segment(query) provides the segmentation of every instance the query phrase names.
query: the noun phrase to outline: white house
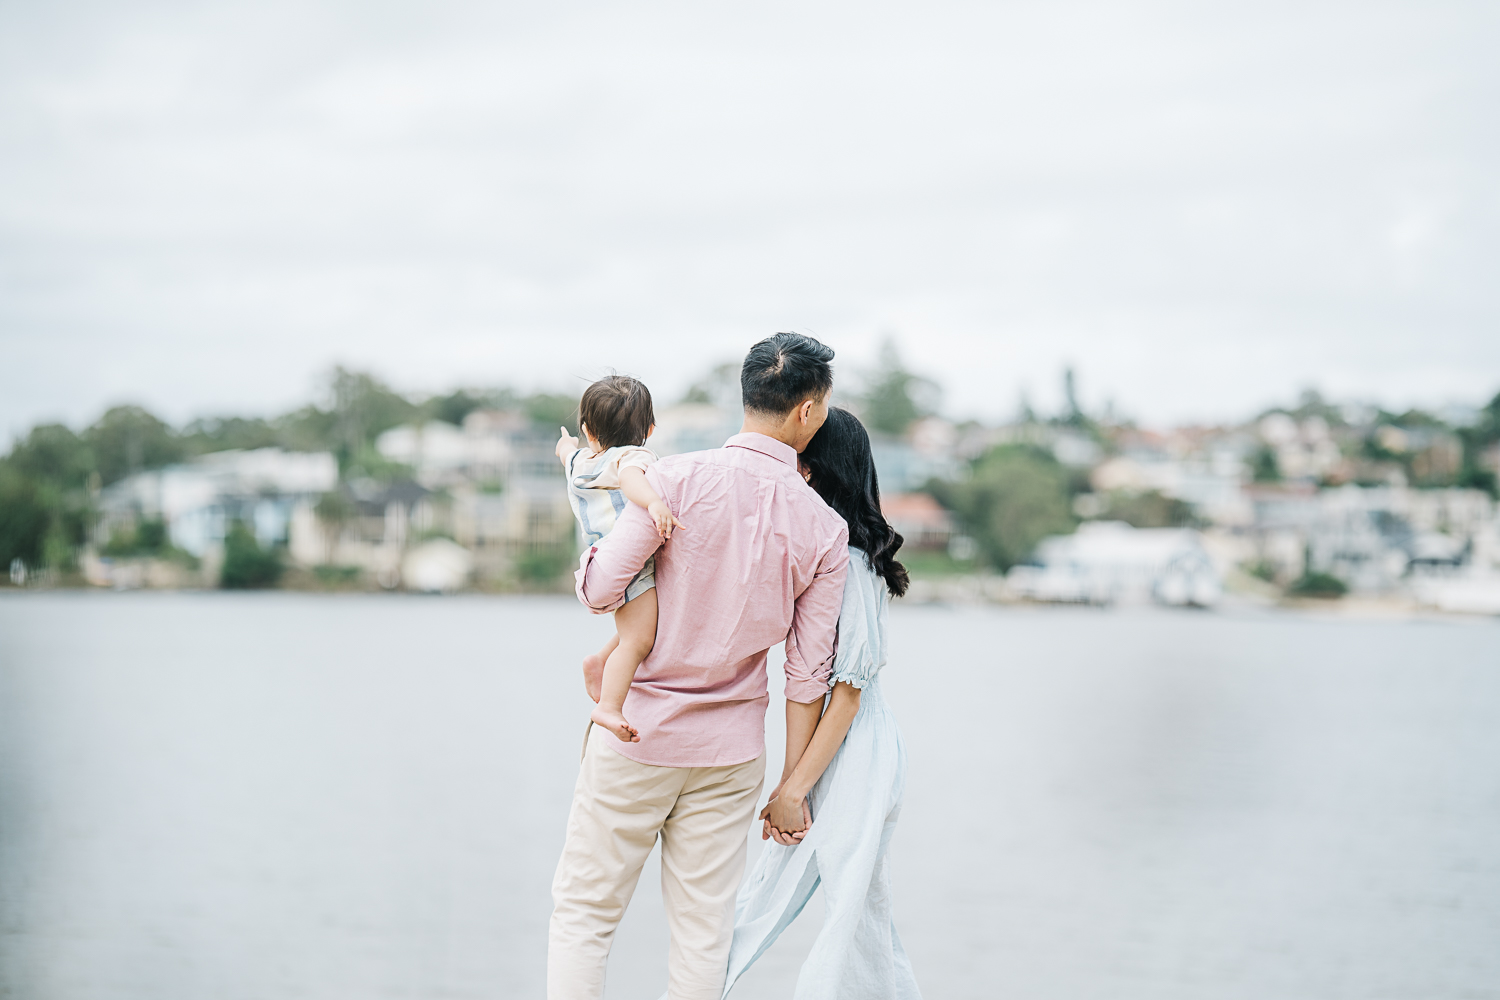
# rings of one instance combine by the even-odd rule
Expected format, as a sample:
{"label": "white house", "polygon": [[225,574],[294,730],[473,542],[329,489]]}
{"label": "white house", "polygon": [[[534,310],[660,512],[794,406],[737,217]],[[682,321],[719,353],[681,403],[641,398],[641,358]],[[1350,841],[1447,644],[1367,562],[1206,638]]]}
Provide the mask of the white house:
{"label": "white house", "polygon": [[1154,601],[1167,605],[1208,607],[1217,604],[1222,595],[1222,581],[1197,531],[1188,529],[1138,529],[1120,522],[1093,522],[1082,525],[1075,534],[1048,538],[1038,545],[1035,564],[1015,566],[1007,576],[1007,584],[1016,597],[1047,602],[1105,604]]}
{"label": "white house", "polygon": [[100,533],[105,540],[115,530],[130,527],[142,519],[163,520],[172,544],[200,558],[224,539],[229,523],[238,518],[250,524],[262,545],[286,541],[293,509],[306,498],[334,489],[338,480],[337,462],[330,453],[303,453],[267,448],[252,450],[233,450],[204,455],[182,464],[134,474],[106,488],[101,495]]}

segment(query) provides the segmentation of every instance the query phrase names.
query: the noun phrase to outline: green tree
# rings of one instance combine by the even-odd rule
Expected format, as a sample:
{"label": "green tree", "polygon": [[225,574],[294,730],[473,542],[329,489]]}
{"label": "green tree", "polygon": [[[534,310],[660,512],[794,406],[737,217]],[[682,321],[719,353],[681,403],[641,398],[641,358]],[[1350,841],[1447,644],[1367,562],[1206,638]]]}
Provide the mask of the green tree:
{"label": "green tree", "polygon": [[4,572],[13,560],[19,558],[29,567],[43,565],[44,543],[53,520],[54,512],[38,483],[26,476],[8,460],[0,460],[0,572]]}
{"label": "green tree", "polygon": [[331,377],[336,450],[342,466],[375,442],[375,438],[384,431],[415,419],[420,411],[410,400],[391,389],[372,375],[336,367]]}
{"label": "green tree", "polygon": [[262,548],[244,521],[236,520],[231,524],[225,540],[224,560],[221,573],[221,587],[228,589],[260,589],[274,586],[281,576],[283,569],[280,553],[274,546]]}
{"label": "green tree", "polygon": [[356,510],[353,501],[341,491],[332,491],[322,494],[314,508],[314,512],[318,520],[333,531],[341,530],[344,525],[355,516]]}
{"label": "green tree", "polygon": [[27,565],[63,568],[72,565],[76,547],[83,542],[90,519],[87,485],[94,473],[93,451],[66,426],[50,424],[34,427],[27,437],[17,442],[8,457],[0,462],[0,571],[15,558],[21,558]]}
{"label": "green tree", "polygon": [[556,583],[570,567],[576,564],[578,556],[570,545],[552,545],[532,548],[518,555],[514,561],[514,567],[518,580],[526,585],[539,586]]}
{"label": "green tree", "polygon": [[1486,490],[1493,496],[1500,496],[1500,490],[1495,470],[1484,466],[1484,455],[1487,450],[1500,442],[1500,392],[1480,411],[1477,421],[1471,426],[1458,431],[1463,448],[1463,463],[1458,482],[1462,486]]}
{"label": "green tree", "polygon": [[555,435],[557,427],[565,425],[576,432],[579,401],[578,397],[565,394],[549,393],[538,393],[526,397],[521,401],[523,409],[531,423]]}
{"label": "green tree", "polygon": [[1275,450],[1268,446],[1263,445],[1255,451],[1251,458],[1252,481],[1261,483],[1279,482],[1281,478],[1278,459]]}
{"label": "green tree", "polygon": [[283,447],[296,451],[319,451],[338,452],[340,445],[338,437],[338,420],[335,413],[309,405],[274,419],[271,423]]}
{"label": "green tree", "polygon": [[282,443],[276,428],[267,420],[259,418],[231,417],[202,418],[195,420],[184,427],[181,436],[184,447],[190,454],[202,454],[233,449],[254,449],[278,446]]}
{"label": "green tree", "polygon": [[1071,366],[1064,369],[1064,385],[1065,411],[1062,422],[1068,425],[1078,427],[1088,427],[1090,422],[1084,413],[1078,400],[1075,371]]}
{"label": "green tree", "polygon": [[94,458],[88,446],[68,427],[58,424],[45,424],[33,428],[26,438],[16,443],[9,457],[12,468],[22,475],[37,482],[48,483],[65,490],[85,487],[89,475],[94,469]]}
{"label": "green tree", "polygon": [[935,412],[939,391],[936,383],[908,371],[902,362],[894,341],[888,339],[882,347],[878,366],[867,381],[865,391],[860,398],[866,423],[874,430],[891,435],[902,435],[914,421]]}
{"label": "green tree", "polygon": [[1123,521],[1137,528],[1163,528],[1196,527],[1199,522],[1191,505],[1179,499],[1166,496],[1154,490],[1134,494],[1116,493],[1109,496],[1104,510],[1098,519]]}
{"label": "green tree", "polygon": [[502,388],[485,389],[460,389],[447,394],[429,398],[422,405],[423,413],[429,417],[459,426],[469,414],[477,410],[514,409],[518,402],[513,390]]}
{"label": "green tree", "polygon": [[1348,590],[1347,585],[1337,577],[1326,573],[1308,571],[1289,586],[1287,594],[1291,596],[1325,599],[1335,599],[1344,596]]}
{"label": "green tree", "polygon": [[933,481],[928,488],[940,502],[954,512],[964,530],[974,538],[987,562],[1002,572],[1028,557],[1040,540],[1051,535],[1070,533],[1076,525],[1069,500],[1067,472],[1050,452],[1029,445],[1001,445],[974,461],[969,479],[961,482]]}
{"label": "green tree", "polygon": [[740,365],[732,362],[726,362],[715,366],[691,385],[681,399],[683,403],[715,405],[727,409],[738,408],[741,404]]}
{"label": "green tree", "polygon": [[1332,427],[1341,427],[1347,424],[1340,409],[1324,399],[1319,391],[1313,388],[1307,388],[1301,393],[1296,407],[1286,412],[1300,422],[1314,416],[1321,418]]}
{"label": "green tree", "polygon": [[132,530],[115,532],[103,548],[104,555],[119,556],[146,555],[167,555],[171,547],[165,522],[159,519],[142,519]]}
{"label": "green tree", "polygon": [[181,460],[187,454],[183,444],[168,425],[141,407],[135,406],[118,406],[110,409],[93,425],[83,432],[82,439],[92,453],[103,483],[107,485],[135,472],[162,467]]}

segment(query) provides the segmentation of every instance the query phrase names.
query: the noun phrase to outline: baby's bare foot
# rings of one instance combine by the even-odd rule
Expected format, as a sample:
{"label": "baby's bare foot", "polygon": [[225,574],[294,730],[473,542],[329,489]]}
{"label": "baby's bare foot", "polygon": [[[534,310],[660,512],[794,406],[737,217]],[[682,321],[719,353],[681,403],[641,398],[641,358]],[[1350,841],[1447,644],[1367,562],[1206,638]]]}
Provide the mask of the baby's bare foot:
{"label": "baby's bare foot", "polygon": [[621,713],[601,706],[596,706],[591,715],[592,721],[597,725],[607,730],[624,742],[639,742],[640,738],[637,731],[628,724]]}
{"label": "baby's bare foot", "polygon": [[601,697],[602,677],[605,662],[604,658],[596,654],[590,654],[582,660],[586,692],[589,698],[597,703]]}

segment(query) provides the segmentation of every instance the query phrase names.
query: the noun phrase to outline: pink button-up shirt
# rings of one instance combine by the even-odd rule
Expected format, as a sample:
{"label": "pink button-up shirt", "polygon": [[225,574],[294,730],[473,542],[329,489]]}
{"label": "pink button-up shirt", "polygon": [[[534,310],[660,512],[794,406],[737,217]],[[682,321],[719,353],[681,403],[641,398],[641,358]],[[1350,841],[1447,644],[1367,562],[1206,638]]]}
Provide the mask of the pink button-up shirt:
{"label": "pink button-up shirt", "polygon": [[799,476],[795,449],[768,436],[747,432],[730,438],[724,448],[665,458],[648,469],[647,480],[684,525],[663,545],[646,510],[629,503],[606,540],[588,551],[576,577],[578,598],[598,614],[619,608],[627,585],[654,552],[659,612],[655,646],[637,671],[622,713],[642,736],[638,744],[609,740],[616,752],[644,764],[680,767],[720,766],[753,760],[763,752],[767,694],[766,655],[769,647],[786,640],[786,698],[805,704],[827,692],[848,560],[847,525]]}

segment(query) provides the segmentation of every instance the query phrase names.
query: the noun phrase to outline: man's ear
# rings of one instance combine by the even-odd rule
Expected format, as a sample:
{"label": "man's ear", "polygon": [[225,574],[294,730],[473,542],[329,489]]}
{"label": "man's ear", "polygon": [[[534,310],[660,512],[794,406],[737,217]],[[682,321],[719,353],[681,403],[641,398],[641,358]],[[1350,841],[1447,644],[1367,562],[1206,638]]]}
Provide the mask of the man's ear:
{"label": "man's ear", "polygon": [[815,401],[809,398],[801,404],[798,410],[798,419],[801,424],[806,425],[810,420],[810,413]]}

